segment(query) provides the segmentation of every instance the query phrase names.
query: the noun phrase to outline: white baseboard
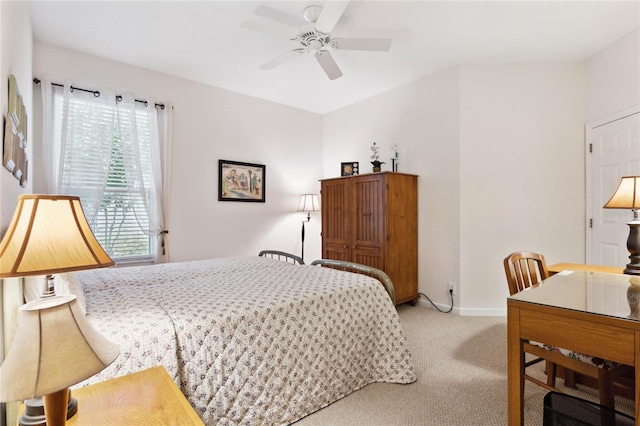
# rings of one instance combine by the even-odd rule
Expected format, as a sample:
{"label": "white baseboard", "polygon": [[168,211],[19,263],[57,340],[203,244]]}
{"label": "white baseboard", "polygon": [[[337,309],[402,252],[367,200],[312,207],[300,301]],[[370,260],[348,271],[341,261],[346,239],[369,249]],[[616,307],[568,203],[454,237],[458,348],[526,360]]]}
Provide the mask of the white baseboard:
{"label": "white baseboard", "polygon": [[[460,308],[455,305],[450,313],[451,314],[463,316],[506,316],[507,312],[506,308],[502,309],[473,308]],[[421,298],[418,302],[417,306],[423,307],[431,309],[436,309],[430,302]],[[438,309],[442,311],[447,311],[450,309],[450,305],[435,303]]]}

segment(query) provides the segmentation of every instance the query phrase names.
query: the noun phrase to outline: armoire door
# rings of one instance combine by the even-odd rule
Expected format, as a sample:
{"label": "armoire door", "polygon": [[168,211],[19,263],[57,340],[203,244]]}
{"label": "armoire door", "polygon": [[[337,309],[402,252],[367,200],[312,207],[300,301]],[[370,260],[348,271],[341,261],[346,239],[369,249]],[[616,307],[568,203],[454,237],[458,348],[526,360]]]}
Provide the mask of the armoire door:
{"label": "armoire door", "polygon": [[351,261],[350,255],[349,238],[350,240],[349,222],[351,215],[349,191],[349,184],[347,179],[338,179],[323,182],[321,195],[322,199],[322,221],[323,225],[322,234],[322,256],[329,259]]}
{"label": "armoire door", "polygon": [[364,175],[351,179],[351,198],[352,214],[351,239],[352,261],[384,270],[384,233],[385,217],[384,213],[385,187],[384,175]]}

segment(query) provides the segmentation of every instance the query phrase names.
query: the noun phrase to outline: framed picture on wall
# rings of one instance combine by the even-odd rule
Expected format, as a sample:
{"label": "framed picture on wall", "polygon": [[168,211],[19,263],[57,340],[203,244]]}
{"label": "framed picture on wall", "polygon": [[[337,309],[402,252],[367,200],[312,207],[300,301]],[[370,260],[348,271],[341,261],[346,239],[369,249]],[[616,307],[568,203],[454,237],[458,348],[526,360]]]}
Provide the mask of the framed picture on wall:
{"label": "framed picture on wall", "polygon": [[18,91],[16,79],[14,75],[9,75],[9,84],[8,111],[8,116],[13,122],[15,127],[19,126],[19,122],[20,104],[21,98]]}
{"label": "framed picture on wall", "polygon": [[225,201],[260,202],[265,202],[265,178],[266,166],[264,165],[224,160],[219,160],[218,201]]}
{"label": "framed picture on wall", "polygon": [[18,149],[14,140],[15,134],[13,131],[14,126],[13,126],[11,118],[8,117],[5,121],[5,125],[3,147],[3,163],[6,168],[11,172],[13,172],[16,165],[14,158],[14,149]]}
{"label": "framed picture on wall", "polygon": [[19,92],[16,79],[14,75],[9,75],[8,106],[7,114],[4,124],[4,131],[2,143],[3,155],[2,153],[4,167],[10,171],[19,181],[21,186],[26,187],[27,180],[28,160],[26,149],[28,145],[27,134],[27,118],[26,109],[23,103],[23,99]]}

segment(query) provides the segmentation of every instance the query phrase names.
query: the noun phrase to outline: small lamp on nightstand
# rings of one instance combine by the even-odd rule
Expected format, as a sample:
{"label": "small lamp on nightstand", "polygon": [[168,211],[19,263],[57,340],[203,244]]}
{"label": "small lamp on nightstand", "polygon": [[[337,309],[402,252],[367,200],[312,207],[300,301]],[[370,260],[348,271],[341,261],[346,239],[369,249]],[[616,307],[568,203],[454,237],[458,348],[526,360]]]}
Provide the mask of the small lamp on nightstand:
{"label": "small lamp on nightstand", "polygon": [[80,382],[101,371],[115,360],[119,354],[119,347],[102,336],[88,323],[74,295],[67,294],[38,299],[23,305],[19,308],[16,334],[6,359],[0,368],[0,401],[16,401],[44,396],[44,406],[46,426],[64,425],[66,421],[68,401],[68,387]]}
{"label": "small lamp on nightstand", "polygon": [[320,210],[319,200],[317,194],[301,194],[297,212],[307,212],[307,217],[306,221],[302,221],[302,229],[301,233],[302,249],[301,257],[304,261],[304,252],[305,230],[305,223],[310,221],[311,216],[310,213]]}
{"label": "small lamp on nightstand", "polygon": [[633,213],[633,217],[632,221],[628,223],[630,230],[627,242],[627,247],[630,254],[630,262],[624,270],[624,274],[635,275],[640,275],[640,180],[640,176],[624,176],[621,179],[618,187],[608,202],[603,206],[604,208],[625,209],[630,209]]}
{"label": "small lamp on nightstand", "polygon": [[[4,402],[43,397],[46,426],[64,425],[66,421],[69,387],[99,372],[116,359],[119,353],[119,347],[102,336],[89,324],[74,295],[57,296],[54,290],[44,297],[22,305],[18,310],[17,329],[7,357],[0,367],[0,401]],[[15,214],[4,237],[0,243],[0,278],[43,275],[109,266],[114,264],[95,238],[88,225],[78,197],[51,195],[21,195],[19,199]]]}

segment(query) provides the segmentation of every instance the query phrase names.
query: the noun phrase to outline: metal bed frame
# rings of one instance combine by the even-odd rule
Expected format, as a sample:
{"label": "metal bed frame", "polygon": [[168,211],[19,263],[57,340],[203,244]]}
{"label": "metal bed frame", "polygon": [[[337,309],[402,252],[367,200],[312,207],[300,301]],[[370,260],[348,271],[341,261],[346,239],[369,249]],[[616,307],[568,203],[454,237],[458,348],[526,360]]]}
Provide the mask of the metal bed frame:
{"label": "metal bed frame", "polygon": [[281,260],[286,262],[295,264],[304,265],[304,262],[301,257],[288,253],[280,251],[274,250],[261,250],[258,256]]}
{"label": "metal bed frame", "polygon": [[376,268],[352,262],[328,259],[320,259],[312,262],[311,265],[316,265],[326,267],[332,267],[332,268],[366,275],[370,276],[380,281],[385,288],[395,306],[395,289],[391,280],[385,272]]}
{"label": "metal bed frame", "polygon": [[[372,277],[380,281],[385,288],[390,298],[395,306],[395,288],[389,276],[383,271],[379,269],[365,265],[352,262],[329,259],[317,259],[310,264],[313,266],[330,267],[335,269],[362,274]],[[285,252],[274,250],[261,250],[258,256],[270,258],[301,265],[305,264],[301,257]]]}

